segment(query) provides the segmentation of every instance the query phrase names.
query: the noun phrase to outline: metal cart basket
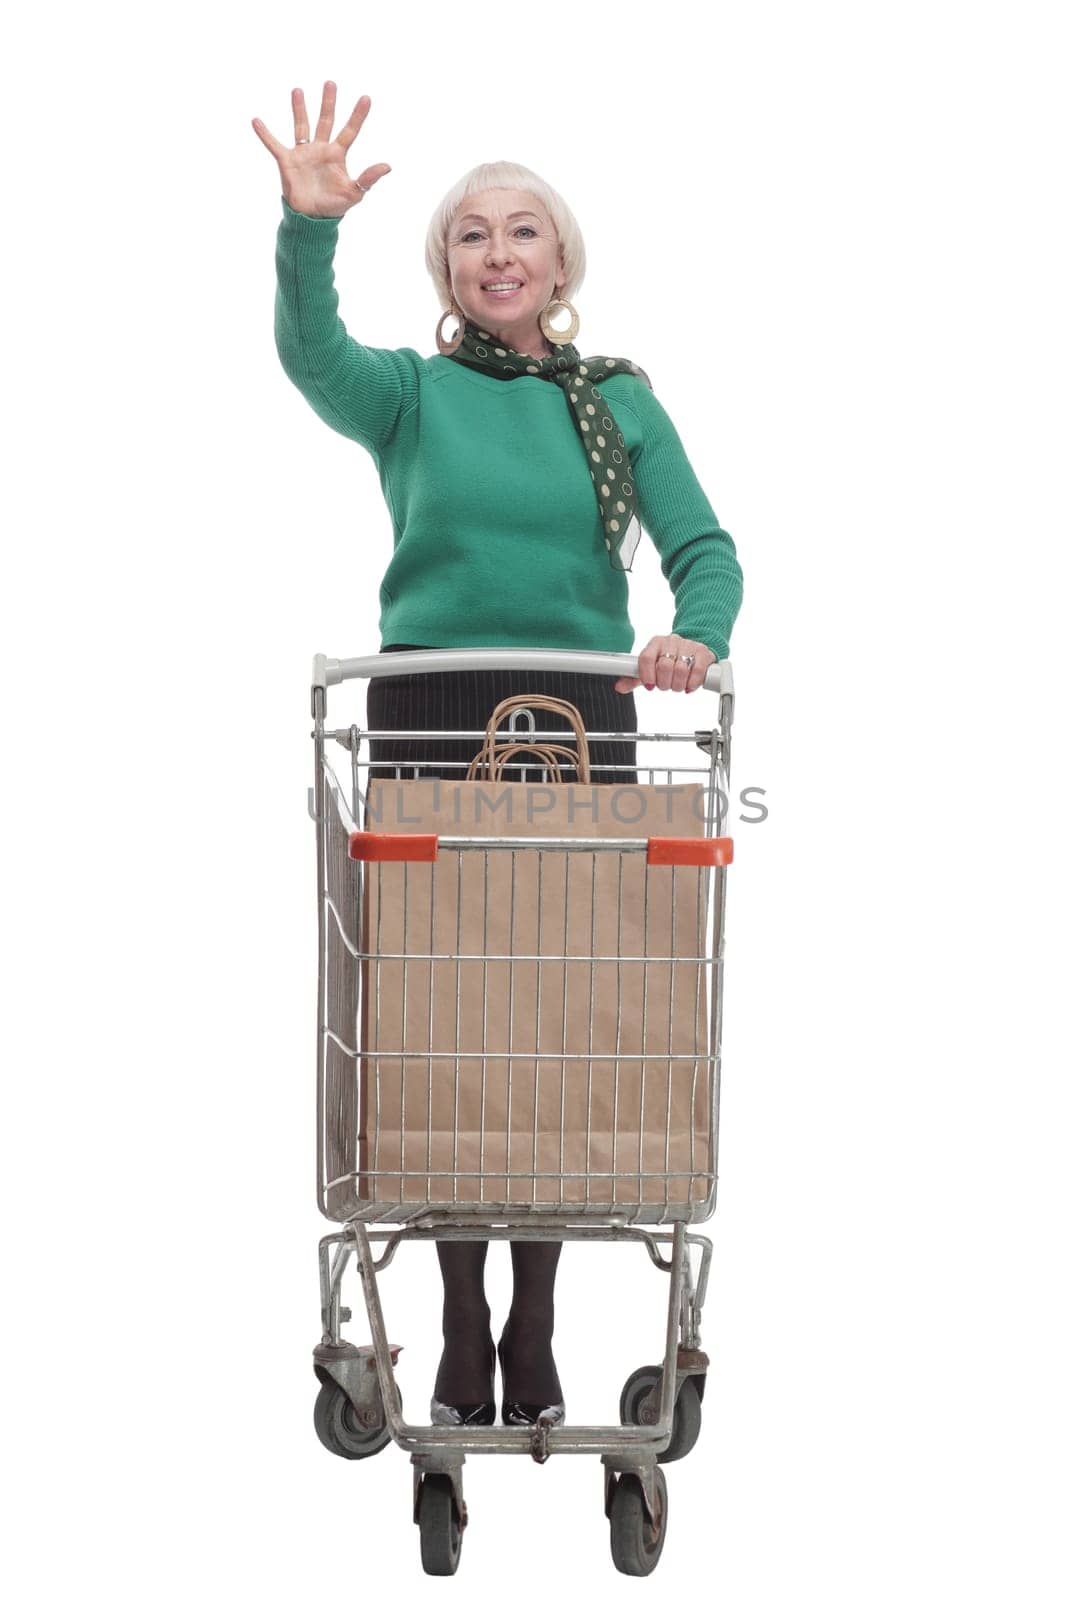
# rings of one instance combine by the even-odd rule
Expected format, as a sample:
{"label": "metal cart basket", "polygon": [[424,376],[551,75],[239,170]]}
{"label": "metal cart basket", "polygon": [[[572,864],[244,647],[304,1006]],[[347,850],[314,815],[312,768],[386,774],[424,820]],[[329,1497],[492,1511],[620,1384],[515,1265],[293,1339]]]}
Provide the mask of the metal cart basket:
{"label": "metal cart basket", "polygon": [[[729,661],[711,666],[704,687],[718,695],[718,721],[694,732],[587,733],[592,765],[609,772],[613,743],[637,741],[640,795],[660,804],[697,780],[704,803],[697,827],[664,835],[647,826],[578,826],[563,834],[498,822],[486,832],[425,832],[416,819],[376,818],[367,788],[393,771],[368,756],[374,729],[327,725],[327,690],[350,679],[475,670],[556,671],[638,676],[637,657],[590,652],[449,649],[313,661],[314,783],[308,802],[316,828],[319,923],[317,1201],[337,1230],[319,1241],[322,1337],[315,1350],[316,1430],[326,1448],[349,1460],[377,1453],[393,1440],[413,1457],[415,1514],[426,1572],[455,1572],[467,1519],[461,1477],[465,1453],[602,1456],[613,1560],[621,1571],[643,1576],[659,1561],[668,1500],[662,1464],[688,1454],[699,1432],[707,1358],[700,1347],[700,1322],[712,1242],[689,1227],[711,1217],[715,1206],[725,881],[733,843],[725,832],[734,685]],[[669,1279],[666,1339],[662,1361],[635,1371],[622,1387],[619,1427],[553,1424],[544,1417],[533,1427],[415,1425],[405,1419],[376,1281],[403,1241],[513,1240],[638,1242]],[[343,1339],[342,1277],[356,1254],[372,1342],[358,1347]],[[500,737],[515,744],[567,744],[577,735],[537,730],[534,711],[518,710]],[[413,730],[390,737],[481,741],[485,730]],[[541,759],[519,764],[523,796],[549,776]],[[441,938],[440,905],[455,906],[456,938]]]}

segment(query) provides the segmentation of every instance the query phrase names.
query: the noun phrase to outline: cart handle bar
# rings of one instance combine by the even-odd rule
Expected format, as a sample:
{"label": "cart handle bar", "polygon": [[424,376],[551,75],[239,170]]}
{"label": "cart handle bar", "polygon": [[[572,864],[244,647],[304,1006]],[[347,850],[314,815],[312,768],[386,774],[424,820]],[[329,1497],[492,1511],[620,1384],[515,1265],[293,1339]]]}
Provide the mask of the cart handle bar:
{"label": "cart handle bar", "polygon": [[[528,672],[544,670],[612,677],[640,677],[638,656],[590,651],[530,649],[463,648],[394,652],[342,659],[316,654],[313,663],[313,689],[323,689],[353,678],[382,678],[403,675],[452,671],[513,670]],[[731,662],[714,662],[707,671],[703,688],[720,694],[734,694]]]}
{"label": "cart handle bar", "polygon": [[733,860],[733,838],[725,836],[698,838],[674,837],[651,837],[647,839],[615,839],[600,837],[592,839],[540,840],[526,835],[517,841],[504,838],[442,838],[435,834],[393,834],[385,832],[354,831],[349,835],[349,858],[369,862],[435,862],[442,844],[446,849],[509,849],[516,843],[531,848],[549,844],[572,848],[591,847],[629,851],[645,850],[647,866],[663,865],[728,866]]}

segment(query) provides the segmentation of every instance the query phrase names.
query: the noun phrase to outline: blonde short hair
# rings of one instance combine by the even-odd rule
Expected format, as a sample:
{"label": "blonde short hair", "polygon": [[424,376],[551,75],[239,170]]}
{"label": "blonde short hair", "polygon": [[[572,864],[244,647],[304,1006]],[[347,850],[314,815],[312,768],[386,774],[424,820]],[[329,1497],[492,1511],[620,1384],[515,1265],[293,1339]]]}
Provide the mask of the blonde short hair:
{"label": "blonde short hair", "polygon": [[425,260],[443,310],[451,306],[448,275],[447,248],[448,232],[464,200],[473,194],[492,189],[520,189],[532,194],[545,205],[561,246],[565,291],[568,296],[578,292],[584,279],[586,263],[584,240],[577,222],[569,207],[553,187],[529,169],[517,163],[497,162],[476,166],[450,189],[433,213],[426,236]]}

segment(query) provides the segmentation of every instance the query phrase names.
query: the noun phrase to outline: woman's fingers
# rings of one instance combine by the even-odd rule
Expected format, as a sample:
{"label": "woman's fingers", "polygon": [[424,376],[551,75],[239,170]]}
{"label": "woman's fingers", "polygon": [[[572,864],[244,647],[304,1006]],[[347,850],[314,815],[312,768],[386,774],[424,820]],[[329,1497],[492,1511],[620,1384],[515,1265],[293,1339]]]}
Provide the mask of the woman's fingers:
{"label": "woman's fingers", "polygon": [[[324,85],[320,111],[314,134],[314,142],[330,144],[336,108],[337,85],[329,79]],[[349,149],[363,126],[371,106],[370,97],[365,95],[360,97],[347,123],[339,130],[335,141],[345,152]],[[310,143],[309,120],[302,88],[294,88],[291,93],[295,144]],[[251,123],[257,135],[276,158],[287,152],[286,148],[265,126],[260,119],[254,118]],[[377,164],[359,177],[363,187],[368,188],[391,168],[386,164]]]}
{"label": "woman's fingers", "polygon": [[633,692],[637,687],[643,686],[649,689],[656,687],[657,662],[661,649],[668,648],[665,636],[654,636],[644,648],[638,658],[638,678],[624,677],[615,681],[615,689],[621,693]]}
{"label": "woman's fingers", "polygon": [[363,94],[358,101],[348,121],[337,135],[336,142],[346,150],[351,146],[361,129],[369,112],[371,105],[370,97]]}
{"label": "woman's fingers", "polygon": [[[622,678],[614,681],[617,692],[629,692],[641,683],[648,689],[658,688],[666,691],[690,693],[702,687],[708,669],[717,659],[715,653],[701,643],[674,634],[667,636],[654,636],[638,657],[640,679]],[[691,663],[682,659],[686,656],[692,657]]]}
{"label": "woman's fingers", "polygon": [[654,636],[640,654],[638,662],[638,672],[642,683],[645,687],[650,689],[655,687],[657,683],[657,664],[661,650],[666,648],[666,639],[662,636]]}
{"label": "woman's fingers", "polygon": [[252,127],[261,141],[277,160],[286,153],[284,146],[274,137],[259,118],[252,118]]}
{"label": "woman's fingers", "polygon": [[[708,668],[716,659],[714,653],[701,643],[672,634],[662,642],[663,651],[657,663],[656,681],[659,688],[677,692],[692,692],[701,687]],[[690,661],[684,660],[685,656],[692,657]]]}
{"label": "woman's fingers", "polygon": [[688,681],[684,684],[685,693],[691,693],[703,687],[704,682],[708,668],[717,661],[717,656],[708,647],[697,646],[686,652],[694,655],[694,662],[688,674]]}
{"label": "woman's fingers", "polygon": [[294,143],[306,142],[309,138],[309,126],[303,91],[299,88],[294,88],[291,95],[294,125]]}
{"label": "woman's fingers", "polygon": [[357,185],[364,191],[369,190],[382,177],[392,170],[388,164],[380,163],[366,168],[356,179]]}
{"label": "woman's fingers", "polygon": [[665,652],[657,659],[655,679],[657,688],[669,691],[682,689],[688,676],[689,668],[681,663],[676,652],[671,647],[672,642],[665,645]]}
{"label": "woman's fingers", "polygon": [[336,100],[337,87],[333,81],[328,80],[324,85],[319,117],[315,132],[315,140],[329,143],[332,131]]}
{"label": "woman's fingers", "polygon": [[673,634],[662,641],[662,651],[656,664],[656,684],[658,688],[674,692],[685,692],[692,666],[681,659],[686,654],[695,655],[695,647],[691,647],[691,642]]}

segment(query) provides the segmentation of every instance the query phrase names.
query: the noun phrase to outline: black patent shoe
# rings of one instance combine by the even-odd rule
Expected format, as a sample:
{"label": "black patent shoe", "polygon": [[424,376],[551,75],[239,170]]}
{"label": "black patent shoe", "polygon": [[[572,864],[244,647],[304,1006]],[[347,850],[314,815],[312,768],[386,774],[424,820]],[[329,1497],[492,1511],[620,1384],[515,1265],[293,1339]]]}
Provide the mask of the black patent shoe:
{"label": "black patent shoe", "polygon": [[[440,1401],[435,1394],[430,1400],[430,1417],[432,1425],[457,1426],[490,1426],[495,1422],[496,1414],[495,1397],[481,1403],[453,1405]],[[495,1347],[492,1352],[490,1382],[491,1391],[495,1386],[496,1354]]]}
{"label": "black patent shoe", "polygon": [[502,1402],[502,1419],[504,1424],[510,1426],[555,1426],[563,1422],[565,1415],[565,1404],[561,1402],[549,1405],[527,1405],[510,1402]]}

